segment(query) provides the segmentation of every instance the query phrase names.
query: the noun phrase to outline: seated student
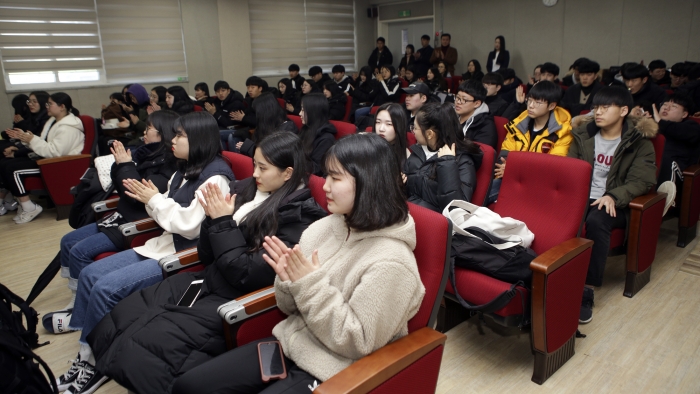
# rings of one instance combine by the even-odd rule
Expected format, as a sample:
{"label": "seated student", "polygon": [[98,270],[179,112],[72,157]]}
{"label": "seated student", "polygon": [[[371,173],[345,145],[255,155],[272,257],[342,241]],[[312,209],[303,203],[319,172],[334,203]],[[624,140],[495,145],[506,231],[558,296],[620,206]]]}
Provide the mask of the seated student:
{"label": "seated student", "polygon": [[[176,160],[172,153],[172,140],[175,135],[173,127],[178,115],[170,110],[160,110],[148,116],[148,126],[144,134],[144,145],[132,151],[126,150],[119,141],[115,141],[111,149],[115,160],[110,173],[113,185],[120,198],[117,209],[96,222],[70,232],[61,239],[60,245],[61,277],[68,278],[68,287],[72,292],[72,299],[62,312],[73,308],[79,275],[83,268],[92,263],[97,255],[108,252],[117,252],[127,249],[128,245],[123,245],[123,237],[117,228],[121,225],[148,217],[144,204],[128,196],[123,183],[125,179],[144,179],[153,183],[161,193],[166,191],[168,182],[176,170]],[[62,329],[55,326],[51,330],[56,332]],[[51,325],[58,322],[52,320]]]}
{"label": "seated student", "polygon": [[[666,93],[664,89],[649,81],[649,71],[642,65],[638,64],[634,64],[623,68],[621,71],[624,82],[632,95],[635,107],[641,107],[643,112],[648,112],[651,116],[651,105],[656,104],[658,109],[666,99]],[[636,110],[631,113],[635,115]]]}
{"label": "seated student", "polygon": [[[22,103],[27,108],[28,113],[24,110],[18,114],[16,109],[14,119],[12,129],[17,129],[33,133],[40,137],[45,124],[49,119],[46,104],[49,98],[49,94],[44,91],[33,91],[29,95]],[[0,155],[0,160],[5,157],[15,157],[26,156],[28,152],[26,147],[20,143],[13,142],[5,130],[0,133],[2,139],[0,142],[0,150],[4,154]],[[5,207],[10,210],[17,210],[17,204],[11,194],[12,193],[5,194]],[[3,211],[0,207],[0,215],[4,215]]]}
{"label": "seated student", "polygon": [[323,73],[322,67],[318,66],[314,66],[310,68],[308,73],[310,77],[316,84],[319,88],[327,81],[331,80],[330,76],[326,73]]}
{"label": "seated student", "polygon": [[172,110],[182,116],[192,112],[194,112],[194,104],[183,87],[178,85],[168,87],[166,95],[166,102],[168,109]]}
{"label": "seated student", "polygon": [[310,93],[302,98],[300,116],[303,125],[299,133],[306,154],[309,162],[309,173],[321,176],[325,175],[322,173],[323,158],[327,151],[335,142],[336,128],[329,122],[330,118],[328,101],[324,95],[317,93]]}
{"label": "seated student", "polygon": [[284,354],[287,378],[276,381],[262,382],[256,341],[241,346],[189,371],[176,380],[172,389],[173,394],[223,392],[308,393],[310,387],[327,380],[363,357],[408,333],[407,323],[417,312],[425,293],[412,251],[415,246],[415,225],[409,213],[401,188],[400,175],[389,146],[379,137],[370,133],[350,136],[341,140],[329,152],[324,164],[329,174],[323,187],[328,196],[328,208],[332,214],[311,224],[303,234],[298,245],[291,248],[281,239],[266,237],[263,246],[267,252],[262,257],[276,270],[275,293],[280,310],[288,316],[273,329],[273,336],[261,341],[279,340]]}
{"label": "seated student", "polygon": [[411,84],[406,88],[402,88],[406,95],[405,104],[407,115],[407,127],[412,133],[414,129],[414,122],[417,112],[421,109],[423,105],[429,101],[431,94],[429,87],[425,83],[419,82]]}
{"label": "seated student", "polygon": [[121,107],[129,114],[128,119],[132,122],[130,127],[136,135],[142,135],[147,126],[146,121],[148,114],[148,107],[150,104],[150,97],[145,88],[139,84],[130,84],[124,96],[126,103]]}
{"label": "seated student", "polygon": [[406,67],[404,66],[400,66],[397,71],[397,75],[399,79],[405,79],[405,73]]}
{"label": "seated student", "polygon": [[426,79],[425,83],[429,88],[432,93],[437,93],[439,92],[446,93],[448,88],[445,79],[436,67],[433,67],[428,70]]}
{"label": "seated student", "polygon": [[446,64],[444,61],[440,61],[439,63],[438,61],[437,67],[438,71],[443,78],[451,78],[452,76],[448,69]]}
{"label": "seated student", "polygon": [[355,111],[355,124],[362,130],[367,127],[371,126],[371,116],[368,116],[373,106],[379,106],[387,102],[398,102],[400,97],[400,82],[398,78],[395,74],[395,68],[389,64],[381,67],[380,72],[375,75],[374,89],[376,92],[371,106],[363,107]]}
{"label": "seated student", "polygon": [[300,91],[303,83],[305,79],[300,75],[300,69],[299,65],[295,64],[291,64],[288,68],[289,76],[292,86],[295,90]]}
{"label": "seated student", "polygon": [[334,81],[327,81],[323,87],[323,94],[328,99],[329,105],[330,120],[343,120],[345,113],[345,108],[347,101],[347,97],[342,89],[342,87]]}
{"label": "seated student", "polygon": [[497,71],[503,76],[503,85],[498,94],[502,98],[508,103],[511,103],[515,101],[515,90],[522,84],[522,80],[516,76],[515,71],[510,68],[502,68]]}
{"label": "seated student", "polygon": [[657,125],[652,119],[627,116],[634,105],[631,94],[623,87],[612,86],[601,89],[595,97],[593,103],[594,117],[578,117],[574,123],[573,139],[567,156],[588,161],[594,167],[590,193],[590,205],[586,219],[586,238],[594,241],[581,306],[579,323],[589,323],[592,318],[592,308],[594,295],[593,286],[602,286],[604,269],[609,249],[611,231],[615,228],[625,228],[628,205],[635,198],[648,192],[656,181],[655,155],[653,144],[648,140],[657,134]]}
{"label": "seated student", "polygon": [[412,44],[408,44],[405,49],[405,52],[401,59],[399,66],[400,69],[402,67],[406,68],[411,65],[413,65],[416,63],[415,52],[415,48]]}
{"label": "seated student", "polygon": [[159,110],[163,108],[167,108],[166,99],[167,88],[163,86],[157,86],[150,90],[149,96],[150,102],[147,111],[149,114],[155,111]]}
{"label": "seated student", "polygon": [[522,151],[542,153],[560,156],[566,156],[572,139],[571,132],[571,117],[566,110],[558,106],[558,101],[561,96],[561,87],[549,81],[541,81],[533,86],[525,98],[522,88],[518,88],[519,100],[523,98],[527,109],[506,125],[506,137],[502,144],[498,160],[495,165],[494,180],[489,193],[487,204],[496,201],[500,188],[502,178],[506,168],[506,159],[510,151]]}
{"label": "seated student", "polygon": [[451,103],[427,103],[419,110],[415,119],[414,132],[418,143],[409,147],[411,154],[404,164],[406,191],[409,201],[440,213],[453,200],[470,201],[476,184],[476,170],[481,164],[483,155],[479,147],[468,139],[464,139],[455,110]]}
{"label": "seated student", "polygon": [[503,84],[503,78],[501,74],[492,72],[488,72],[482,79],[482,83],[487,91],[487,95],[485,101],[489,108],[489,111],[492,116],[502,116],[502,115],[508,106],[507,102],[501,98],[498,94]]}
{"label": "seated student", "polygon": [[671,84],[667,87],[670,89],[675,90],[680,87],[686,83],[688,79],[687,75],[688,71],[687,65],[683,62],[678,62],[671,67],[670,74]]}
{"label": "seated student", "polygon": [[666,63],[662,60],[654,60],[650,62],[648,67],[652,82],[660,86],[669,85],[671,84],[671,80],[670,73],[667,69]]}
{"label": "seated student", "polygon": [[134,84],[126,84],[122,89],[121,91],[122,95],[126,98],[128,89]]}
{"label": "seated student", "polygon": [[[148,393],[170,393],[174,379],[226,351],[223,327],[216,310],[219,305],[246,294],[274,284],[275,272],[263,259],[264,250],[262,246],[265,237],[276,236],[290,248],[298,242],[303,232],[312,223],[328,215],[315,201],[307,187],[306,161],[300,139],[292,133],[278,133],[264,138],[255,150],[255,171],[252,178],[230,184],[231,192],[223,195],[215,185],[209,185],[203,192],[203,204],[207,217],[202,224],[198,249],[200,261],[206,266],[202,273],[181,273],[131,295],[120,302],[98,325],[87,339],[94,346],[97,370],[116,379],[119,384],[137,392]],[[192,281],[204,279],[202,295],[188,308],[174,308]]]}
{"label": "seated student", "polygon": [[373,127],[373,132],[383,138],[392,146],[392,150],[399,166],[399,172],[403,171],[405,161],[410,154],[407,145],[408,145],[406,136],[408,131],[406,112],[399,103],[384,103],[378,110],[375,116],[375,123]]}
{"label": "seated student", "polygon": [[258,143],[271,134],[285,131],[297,134],[298,130],[294,122],[288,119],[285,113],[271,92],[265,92],[253,102],[253,107],[257,115],[257,125],[254,132],[250,138],[246,138],[243,142],[239,142],[235,145],[231,139],[228,145],[233,147],[241,153],[250,157],[254,157],[255,149]]}
{"label": "seated student", "polygon": [[[264,92],[268,91],[268,83],[261,78],[256,76],[251,76],[246,81],[247,93],[244,100],[248,107],[244,110],[235,111],[229,114],[230,118],[234,121],[240,122],[240,125],[246,127],[255,129],[257,123],[255,110],[252,107],[254,100],[260,96]],[[241,141],[245,138],[245,134],[243,131],[238,133],[234,133],[237,139],[236,143]]]}
{"label": "seated student", "polygon": [[306,79],[302,85],[301,91],[299,95],[298,94],[294,103],[287,103],[286,107],[287,113],[298,116],[301,109],[301,101],[304,96],[313,93],[319,93],[323,91],[318,88],[317,84],[311,79]]}
{"label": "seated student", "polygon": [[567,109],[572,116],[578,115],[584,110],[591,110],[593,99],[595,95],[603,86],[596,78],[600,68],[598,63],[590,60],[586,60],[579,63],[578,68],[580,82],[568,88],[563,97],[560,104],[563,108]]}
{"label": "seated student", "polygon": [[333,81],[340,86],[343,92],[347,91],[349,83],[353,82],[351,78],[345,74],[345,67],[342,65],[336,65],[332,67]]}
{"label": "seated student", "polygon": [[81,330],[79,353],[68,372],[58,379],[69,387],[66,393],[74,394],[93,391],[107,379],[94,369],[94,360],[86,338],[97,324],[119,301],[134,292],[160,282],[163,278],[158,259],[185,249],[196,246],[201,224],[205,217],[205,211],[196,195],[210,183],[216,184],[223,193],[228,193],[230,181],[235,179],[228,163],[220,155],[221,150],[217,125],[211,115],[199,111],[177,118],[175,125],[176,134],[173,140],[173,154],[178,160],[179,169],[170,180],[167,192],[161,194],[153,183],[132,179],[124,180],[127,195],[145,204],[147,213],[165,230],[161,236],[151,239],[143,246],[123,251],[88,265],[80,274],[73,312],[58,312],[44,316],[44,327],[51,332],[58,318],[68,327],[63,332]]}
{"label": "seated student", "polygon": [[498,151],[497,146],[498,137],[492,114],[490,115],[488,105],[484,103],[487,94],[486,90],[481,82],[475,79],[465,81],[460,84],[455,95],[455,109],[459,119],[460,125],[464,138],[491,146],[494,150]]}
{"label": "seated student", "polygon": [[39,137],[32,132],[19,129],[9,129],[5,130],[8,136],[21,142],[24,148],[12,147],[6,148],[6,155],[0,162],[0,199],[4,205],[5,197],[10,193],[18,200],[19,204],[18,212],[14,219],[17,224],[27,223],[34,219],[43,211],[42,207],[31,201],[23,183],[25,177],[39,175],[40,171],[37,160],[41,158],[53,158],[71,155],[77,155],[82,152],[85,138],[83,123],[78,117],[79,111],[73,107],[71,97],[64,92],[56,92],[49,97],[45,107],[50,117],[46,122]]}
{"label": "seated student", "polygon": [[412,84],[421,80],[417,77],[416,70],[416,66],[414,65],[411,65],[407,66],[404,74],[404,78],[408,84]]}
{"label": "seated student", "polygon": [[695,104],[693,108],[689,109],[692,116],[696,117],[700,117],[700,62],[691,67],[688,73],[688,82],[678,89],[677,88],[677,92],[686,95],[691,98],[692,102]]}
{"label": "seated student", "polygon": [[194,104],[204,108],[205,103],[211,102],[212,98],[210,96],[208,84],[204,82],[200,82],[195,85],[195,100]]}
{"label": "seated student", "polygon": [[562,80],[562,84],[568,87],[572,86],[580,82],[579,77],[578,65],[583,61],[589,60],[587,58],[583,57],[579,58],[570,66],[569,71],[566,76]]}
{"label": "seated student", "polygon": [[438,67],[439,62],[442,61],[445,63],[447,73],[454,76],[455,66],[458,60],[458,52],[456,48],[450,46],[451,42],[451,35],[447,33],[443,33],[441,36],[441,46],[435,48],[430,59],[432,67]]}
{"label": "seated student", "polygon": [[286,104],[293,103],[296,99],[298,91],[292,86],[292,80],[289,78],[282,78],[277,84],[279,96],[278,97],[284,100]]}
{"label": "seated student", "polygon": [[534,86],[534,84],[540,81],[541,77],[541,70],[542,64],[539,64],[534,68],[532,77],[530,76],[527,84],[527,88],[528,90]]}
{"label": "seated student", "polygon": [[371,107],[372,104],[378,92],[377,88],[378,83],[374,80],[374,76],[370,67],[368,66],[362,67],[356,80],[348,85],[349,89],[346,91],[346,95],[353,98],[349,122],[354,123],[356,118],[355,113],[359,108]]}
{"label": "seated student", "polygon": [[11,104],[14,111],[13,122],[13,129],[25,119],[29,119],[31,115],[28,104],[29,96],[25,94],[18,94],[13,97]]}
{"label": "seated student", "polygon": [[473,59],[469,61],[467,71],[466,73],[462,74],[462,79],[466,81],[472,79],[476,80],[481,81],[484,75],[481,69],[481,66],[478,60]]}
{"label": "seated student", "polygon": [[[549,81],[559,85],[558,77],[560,69],[556,64],[550,62],[546,62],[540,66],[540,72],[538,81]],[[529,86],[528,89],[529,90],[532,86]]]}
{"label": "seated student", "polygon": [[204,109],[214,117],[217,122],[218,127],[220,131],[221,143],[225,146],[228,142],[228,136],[233,133],[232,128],[241,124],[241,122],[233,120],[230,115],[239,111],[245,111],[245,105],[243,102],[243,96],[238,92],[230,88],[229,84],[225,81],[217,81],[214,86],[216,97],[210,102],[204,103]]}

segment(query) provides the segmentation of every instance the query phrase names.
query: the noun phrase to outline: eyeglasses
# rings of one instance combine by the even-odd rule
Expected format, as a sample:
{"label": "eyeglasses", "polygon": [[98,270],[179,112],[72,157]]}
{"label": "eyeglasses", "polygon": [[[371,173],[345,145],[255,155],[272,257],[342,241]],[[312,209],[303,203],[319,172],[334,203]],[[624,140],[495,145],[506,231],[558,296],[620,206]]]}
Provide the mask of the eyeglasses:
{"label": "eyeglasses", "polygon": [[601,113],[605,113],[614,105],[600,105],[598,106],[593,106],[591,110],[594,113],[598,112],[599,109]]}
{"label": "eyeglasses", "polygon": [[45,105],[46,108],[48,108],[52,105],[56,105],[55,104],[54,102],[47,102]]}
{"label": "eyeglasses", "polygon": [[27,100],[26,103],[26,104],[30,105],[28,104],[38,104],[38,101],[36,100]]}
{"label": "eyeglasses", "polygon": [[471,102],[475,102],[476,100],[471,99],[471,100],[463,98],[460,96],[455,96],[455,103],[458,104],[465,104]]}
{"label": "eyeglasses", "polygon": [[532,98],[528,98],[526,101],[527,105],[528,106],[538,107],[549,104],[545,101],[536,101],[536,100]]}

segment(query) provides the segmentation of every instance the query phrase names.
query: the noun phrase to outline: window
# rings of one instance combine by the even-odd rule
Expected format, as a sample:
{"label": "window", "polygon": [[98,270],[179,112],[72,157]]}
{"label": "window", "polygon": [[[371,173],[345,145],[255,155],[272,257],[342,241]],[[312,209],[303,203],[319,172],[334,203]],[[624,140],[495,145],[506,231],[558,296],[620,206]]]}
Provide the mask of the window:
{"label": "window", "polygon": [[303,74],[312,66],[321,66],[325,72],[329,72],[334,65],[341,64],[346,67],[346,72],[356,71],[357,67],[355,44],[354,1],[340,0],[290,0],[282,2],[269,0],[250,0],[249,5],[253,68],[253,74],[260,76],[286,75],[290,63],[298,64]]}

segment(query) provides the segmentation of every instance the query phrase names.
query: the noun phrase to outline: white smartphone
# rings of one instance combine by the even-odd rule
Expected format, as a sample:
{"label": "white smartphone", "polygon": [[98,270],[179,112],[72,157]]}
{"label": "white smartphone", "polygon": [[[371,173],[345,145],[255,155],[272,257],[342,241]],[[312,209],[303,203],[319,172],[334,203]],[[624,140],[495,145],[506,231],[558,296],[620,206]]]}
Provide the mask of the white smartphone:
{"label": "white smartphone", "polygon": [[179,301],[177,305],[180,306],[184,306],[191,307],[196,301],[201,291],[203,284],[203,280],[196,280],[190,283],[188,288]]}

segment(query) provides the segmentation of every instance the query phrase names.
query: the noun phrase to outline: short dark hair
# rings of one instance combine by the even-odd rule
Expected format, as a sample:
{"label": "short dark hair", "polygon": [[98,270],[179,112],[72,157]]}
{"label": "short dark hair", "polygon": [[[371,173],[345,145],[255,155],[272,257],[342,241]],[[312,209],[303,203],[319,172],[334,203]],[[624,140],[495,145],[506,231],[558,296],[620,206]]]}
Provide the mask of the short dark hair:
{"label": "short dark hair", "polygon": [[683,107],[685,111],[691,114],[695,106],[693,101],[687,94],[675,92],[668,96],[666,102],[671,102],[679,105]]}
{"label": "short dark hair", "polygon": [[[389,102],[381,105],[375,114],[378,114],[383,111],[387,111],[391,119],[396,136],[395,140],[391,145],[397,160],[397,164],[402,172],[403,170],[403,166],[406,159],[406,150],[408,145],[407,140],[407,134],[409,126],[409,120],[407,116],[406,111],[401,104]],[[376,134],[376,121],[371,130]]]}
{"label": "short dark hair", "polygon": [[493,85],[503,86],[504,80],[503,76],[499,73],[495,72],[490,72],[486,74],[485,74],[483,78],[482,79],[482,83],[485,84],[495,84]]}
{"label": "short dark hair", "polygon": [[650,62],[648,67],[650,72],[656,69],[666,69],[666,63],[662,60],[658,59]]}
{"label": "short dark hair", "polygon": [[451,34],[447,33],[444,33],[441,35],[441,39],[443,37],[448,37],[451,41]]}
{"label": "short dark hair", "polygon": [[231,89],[227,81],[220,80],[216,82],[214,86],[214,90],[215,92],[221,89],[226,89],[230,90]]}
{"label": "short dark hair", "polygon": [[421,40],[429,40],[432,38],[429,35],[425,34],[421,36]]}
{"label": "short dark hair", "polygon": [[345,216],[345,222],[351,228],[358,231],[376,231],[396,224],[405,222],[408,218],[408,208],[403,188],[400,171],[390,147],[384,139],[373,133],[350,135],[340,140],[328,150],[325,159],[325,168],[327,173],[332,174],[344,171],[355,179],[355,194],[353,207],[350,213]]}
{"label": "short dark hair", "polygon": [[501,68],[496,72],[502,75],[504,80],[512,79],[516,77],[516,75],[515,71],[511,68]]}
{"label": "short dark hair", "polygon": [[[119,92],[115,92],[109,95],[110,100],[114,100],[113,99],[118,101],[121,103],[126,103],[126,102],[123,95]],[[13,100],[13,107],[14,105],[14,98]]]}
{"label": "short dark hair", "polygon": [[528,93],[528,97],[532,98],[536,100],[543,100],[549,103],[558,103],[562,96],[562,92],[561,87],[553,82],[549,81],[540,81],[532,87]]}
{"label": "short dark hair", "polygon": [[265,91],[268,87],[268,85],[266,81],[265,81],[261,78],[257,76],[252,76],[246,79],[246,86],[255,86],[263,88]]}
{"label": "short dark hair", "polygon": [[392,66],[394,65],[387,64],[385,64],[381,66],[380,70],[384,68],[385,68],[390,71],[390,77],[393,77],[396,73],[396,69]]}
{"label": "short dark hair", "polygon": [[[23,117],[29,116],[30,112],[27,102],[30,97],[25,94],[19,94],[14,96],[12,100],[12,106],[14,110],[14,114],[19,115],[23,115]],[[111,100],[111,95],[110,98]]]}
{"label": "short dark hair", "polygon": [[593,99],[592,106],[600,106],[613,105],[621,107],[627,107],[629,112],[634,106],[634,101],[632,95],[626,87],[620,86],[607,86],[600,89]]}
{"label": "short dark hair", "polygon": [[472,79],[465,81],[461,82],[456,93],[463,92],[473,97],[474,101],[475,100],[481,101],[483,103],[486,98],[487,94],[487,90],[483,85],[482,81]]}
{"label": "short dark hair", "polygon": [[266,137],[266,136],[277,132],[281,125],[287,120],[285,110],[281,108],[277,100],[271,92],[264,92],[252,102],[252,107],[255,111],[256,117],[256,124],[255,131],[251,138],[252,141],[257,143]]}
{"label": "short dark hair", "polygon": [[298,64],[292,64],[288,66],[288,71],[295,71],[299,72],[300,70],[300,68]]}
{"label": "short dark hair", "polygon": [[560,70],[559,66],[551,62],[546,62],[540,66],[540,73],[546,73],[551,74],[555,76],[559,75]]}
{"label": "short dark hair", "polygon": [[630,80],[640,78],[645,78],[649,77],[649,71],[643,65],[637,64],[632,65],[627,66],[629,67],[624,67],[621,71],[622,77],[626,80]]}
{"label": "short dark hair", "polygon": [[189,152],[187,160],[178,160],[179,171],[183,173],[185,179],[190,181],[198,178],[205,167],[217,157],[221,155],[221,143],[218,123],[215,118],[205,111],[192,112],[180,117],[175,121],[174,126],[177,135],[184,133],[187,136],[189,145]]}
{"label": "short dark hair", "polygon": [[322,74],[323,72],[322,68],[319,66],[313,66],[309,69],[308,74],[308,75],[312,77],[318,74]]}
{"label": "short dark hair", "polygon": [[207,95],[205,96],[210,96],[209,88],[207,83],[203,82],[199,82],[201,83],[197,83],[194,88],[196,90],[201,90]]}
{"label": "short dark hair", "polygon": [[578,68],[579,73],[598,73],[600,69],[600,65],[597,62],[587,59],[586,60],[579,63]]}
{"label": "short dark hair", "polygon": [[380,42],[381,41],[383,43],[385,43],[385,41],[384,37],[378,37],[376,41],[376,42]]}
{"label": "short dark hair", "polygon": [[323,89],[328,90],[331,94],[332,97],[342,94],[343,94],[343,90],[341,86],[333,80],[328,80],[323,83]]}
{"label": "short dark hair", "polygon": [[583,61],[588,59],[584,57],[583,57],[576,59],[572,65],[571,65],[569,69],[578,69],[579,64]]}
{"label": "short dark hair", "polygon": [[336,65],[332,67],[332,73],[345,73],[345,67],[342,65]]}
{"label": "short dark hair", "polygon": [[682,76],[687,76],[688,70],[688,68],[686,64],[682,62],[678,62],[673,65],[670,72],[673,75],[679,76],[684,77]]}

